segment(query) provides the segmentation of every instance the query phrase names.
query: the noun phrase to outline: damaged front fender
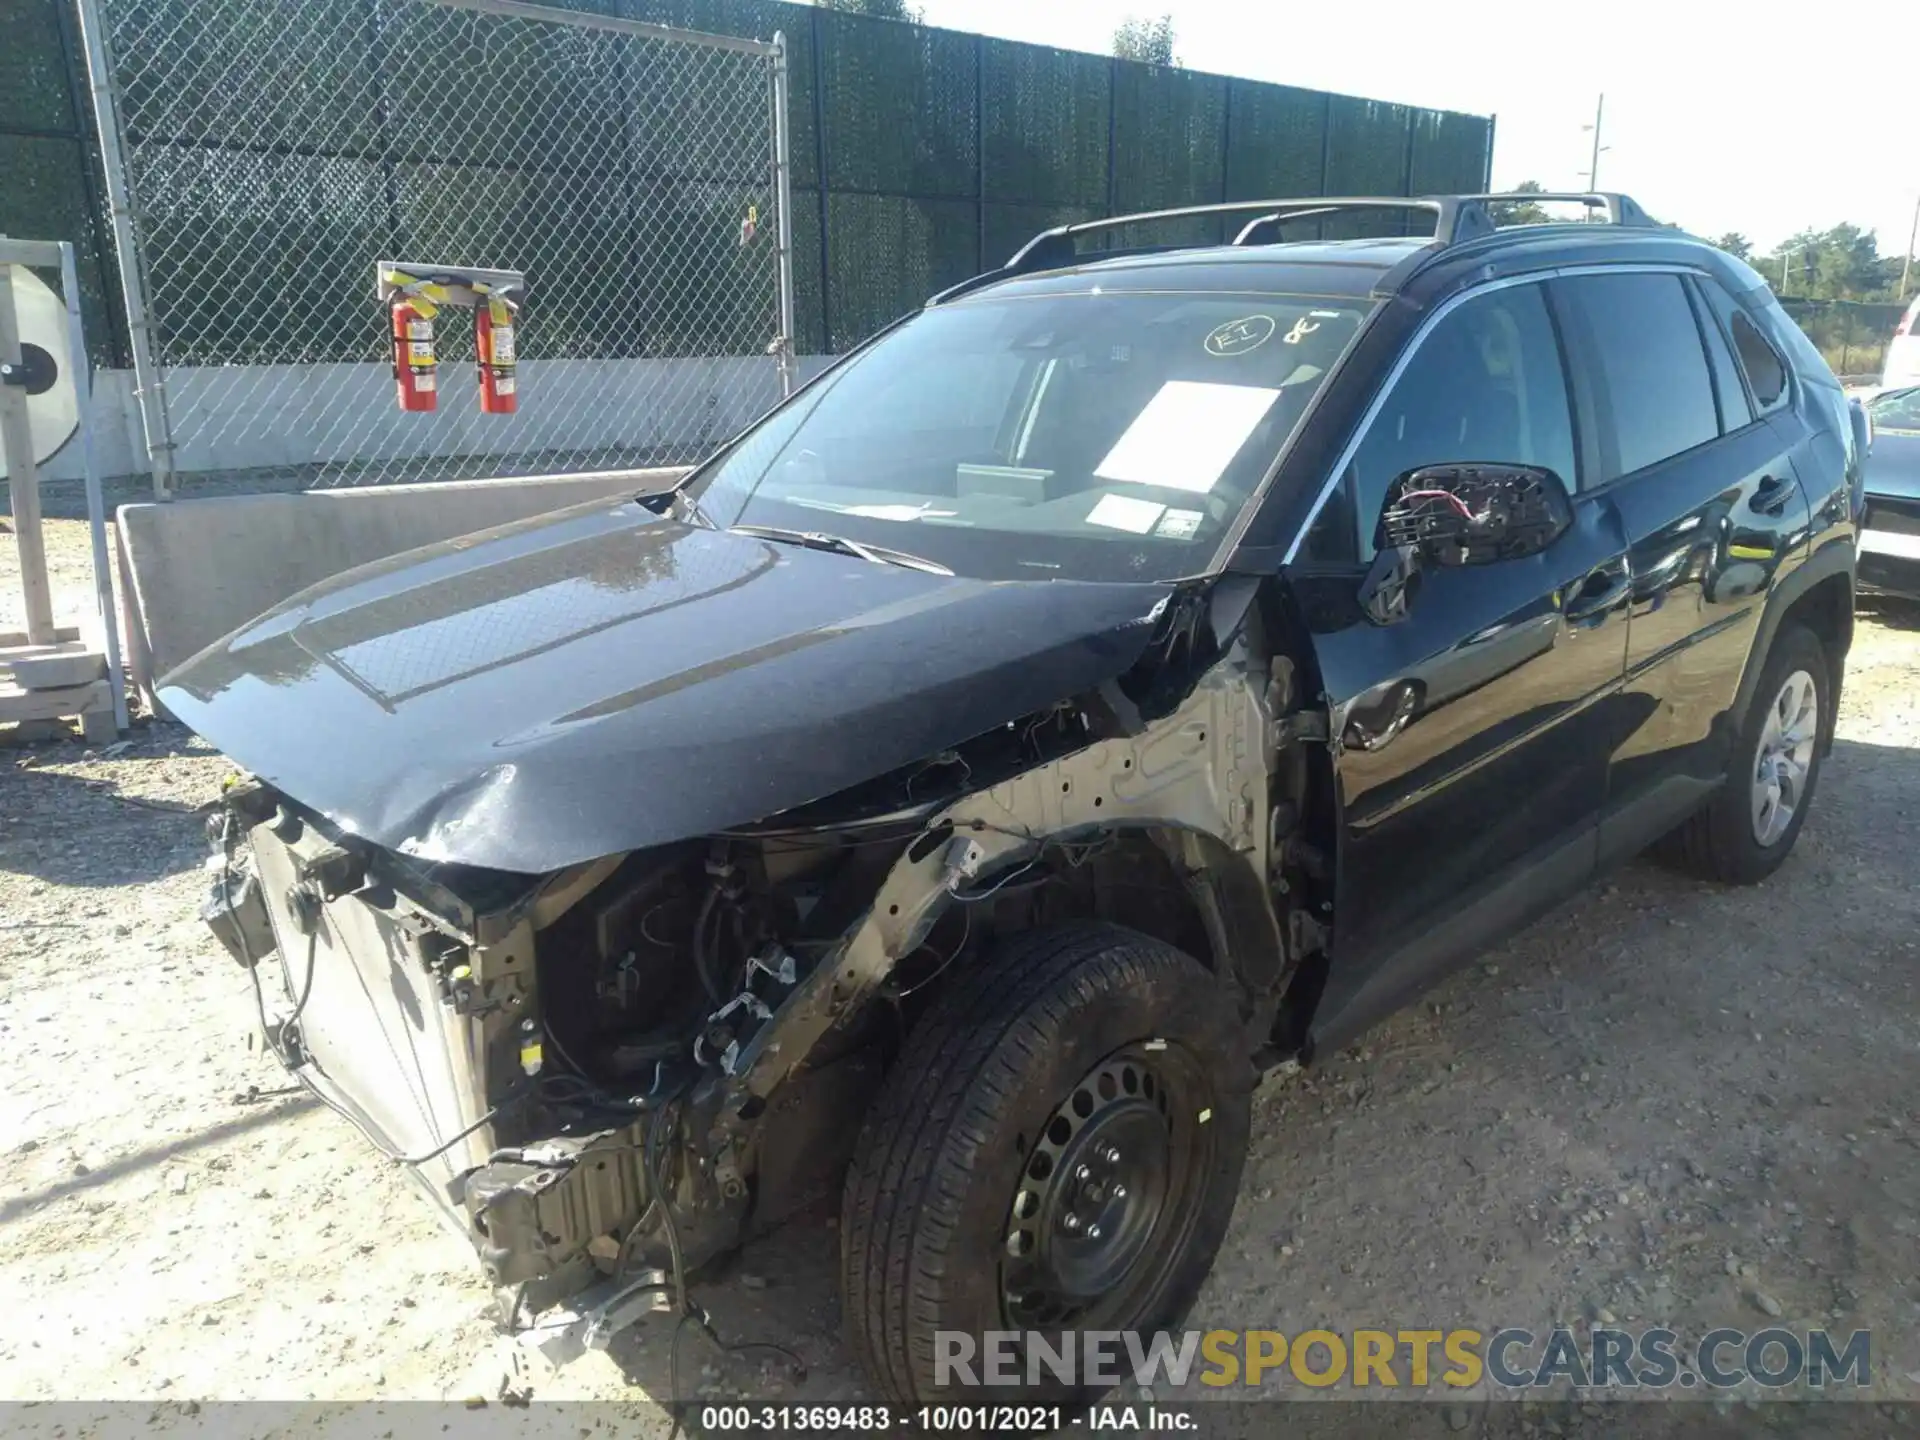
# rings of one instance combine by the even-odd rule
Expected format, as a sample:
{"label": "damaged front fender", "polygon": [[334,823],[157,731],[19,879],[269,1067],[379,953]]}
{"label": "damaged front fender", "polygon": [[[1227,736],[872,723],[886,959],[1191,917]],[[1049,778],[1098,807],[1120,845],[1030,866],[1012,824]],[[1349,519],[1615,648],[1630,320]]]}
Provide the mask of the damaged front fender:
{"label": "damaged front fender", "polygon": [[1270,865],[1268,741],[1271,731],[1264,681],[1256,682],[1244,642],[1200,680],[1174,711],[1134,735],[1106,739],[962,798],[929,819],[920,839],[906,848],[875,892],[871,906],[841,946],[820,963],[741,1054],[721,1108],[721,1131],[741,1135],[766,1100],[802,1066],[830,1031],[870,1001],[901,960],[919,948],[947,908],[968,902],[968,888],[984,890],[1047,847],[1120,831],[1152,832],[1193,887],[1228,982],[1270,1001],[1279,992],[1286,950],[1264,888]]}

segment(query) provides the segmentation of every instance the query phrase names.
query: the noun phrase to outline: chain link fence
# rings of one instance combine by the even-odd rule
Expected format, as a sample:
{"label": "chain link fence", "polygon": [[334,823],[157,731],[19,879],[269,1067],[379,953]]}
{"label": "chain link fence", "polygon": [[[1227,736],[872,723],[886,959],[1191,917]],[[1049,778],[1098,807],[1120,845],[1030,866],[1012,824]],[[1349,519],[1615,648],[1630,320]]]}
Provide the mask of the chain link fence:
{"label": "chain link fence", "polygon": [[[147,424],[166,433],[172,471],[245,471],[254,487],[347,485],[633,468],[698,460],[779,397],[790,348],[791,276],[783,250],[784,52],[780,44],[496,0],[79,0],[100,28],[100,58],[112,76],[136,274],[146,298]],[[529,286],[517,324],[519,413],[481,414],[468,314],[443,310],[436,335],[441,371],[436,413],[401,413],[394,399],[386,312],[373,295],[378,261],[522,270]]]}
{"label": "chain link fence", "polygon": [[1879,378],[1884,366],[1887,349],[1907,308],[1906,302],[1866,302],[1779,297],[1783,309],[1798,323],[1838,376],[1865,381]]}

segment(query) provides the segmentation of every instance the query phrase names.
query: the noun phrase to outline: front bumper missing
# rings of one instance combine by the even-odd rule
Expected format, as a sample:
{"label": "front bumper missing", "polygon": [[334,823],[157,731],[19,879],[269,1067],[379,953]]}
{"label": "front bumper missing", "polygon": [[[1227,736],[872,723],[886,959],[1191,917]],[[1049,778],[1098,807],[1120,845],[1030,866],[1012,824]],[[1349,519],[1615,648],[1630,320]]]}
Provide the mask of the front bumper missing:
{"label": "front bumper missing", "polygon": [[584,1141],[550,1141],[518,1151],[501,1151],[463,1178],[462,1198],[475,1246],[490,1280],[498,1288],[518,1288],[520,1301],[537,1311],[591,1284],[599,1274],[616,1276],[627,1257],[623,1239],[645,1214],[648,1196],[641,1163],[644,1124],[638,1120],[622,1131],[604,1132]]}
{"label": "front bumper missing", "polygon": [[249,853],[226,858],[202,913],[225,946],[262,981],[275,976],[265,1019],[277,1053],[391,1157],[404,1163],[449,1222],[473,1243],[509,1325],[584,1289],[597,1297],[582,1323],[601,1337],[645,1300],[630,1269],[651,1257],[629,1252],[649,1209],[641,1146],[653,1112],[549,1103],[525,1057],[541,1036],[531,928],[521,921],[485,943],[462,942],[374,877],[320,827],[285,811],[251,828]]}

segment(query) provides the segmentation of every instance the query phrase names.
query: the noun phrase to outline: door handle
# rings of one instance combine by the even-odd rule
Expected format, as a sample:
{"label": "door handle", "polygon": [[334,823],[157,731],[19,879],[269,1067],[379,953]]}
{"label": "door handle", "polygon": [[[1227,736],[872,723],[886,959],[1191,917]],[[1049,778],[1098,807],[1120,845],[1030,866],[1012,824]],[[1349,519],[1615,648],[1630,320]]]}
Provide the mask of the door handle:
{"label": "door handle", "polygon": [[1775,519],[1783,514],[1796,488],[1794,481],[1769,475],[1762,478],[1750,502],[1750,508],[1756,513]]}
{"label": "door handle", "polygon": [[1624,602],[1630,594],[1632,582],[1630,571],[1624,560],[1610,562],[1592,571],[1566,603],[1563,612],[1565,618],[1571,625],[1598,620]]}

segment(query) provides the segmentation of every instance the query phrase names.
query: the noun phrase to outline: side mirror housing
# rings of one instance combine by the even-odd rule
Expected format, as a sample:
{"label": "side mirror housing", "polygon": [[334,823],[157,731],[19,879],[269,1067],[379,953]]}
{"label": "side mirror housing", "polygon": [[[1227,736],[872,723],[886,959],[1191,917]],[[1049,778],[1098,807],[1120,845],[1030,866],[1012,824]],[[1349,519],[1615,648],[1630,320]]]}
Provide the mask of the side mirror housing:
{"label": "side mirror housing", "polygon": [[1551,469],[1526,465],[1464,462],[1422,467],[1404,473],[1389,486],[1376,532],[1376,549],[1411,550],[1421,561],[1445,567],[1485,564],[1537,555],[1551,546],[1572,524],[1572,502],[1565,482]]}
{"label": "side mirror housing", "polygon": [[1870,410],[1860,397],[1854,396],[1848,399],[1849,418],[1852,430],[1855,451],[1859,460],[1863,462],[1869,454],[1873,443],[1873,425]]}

